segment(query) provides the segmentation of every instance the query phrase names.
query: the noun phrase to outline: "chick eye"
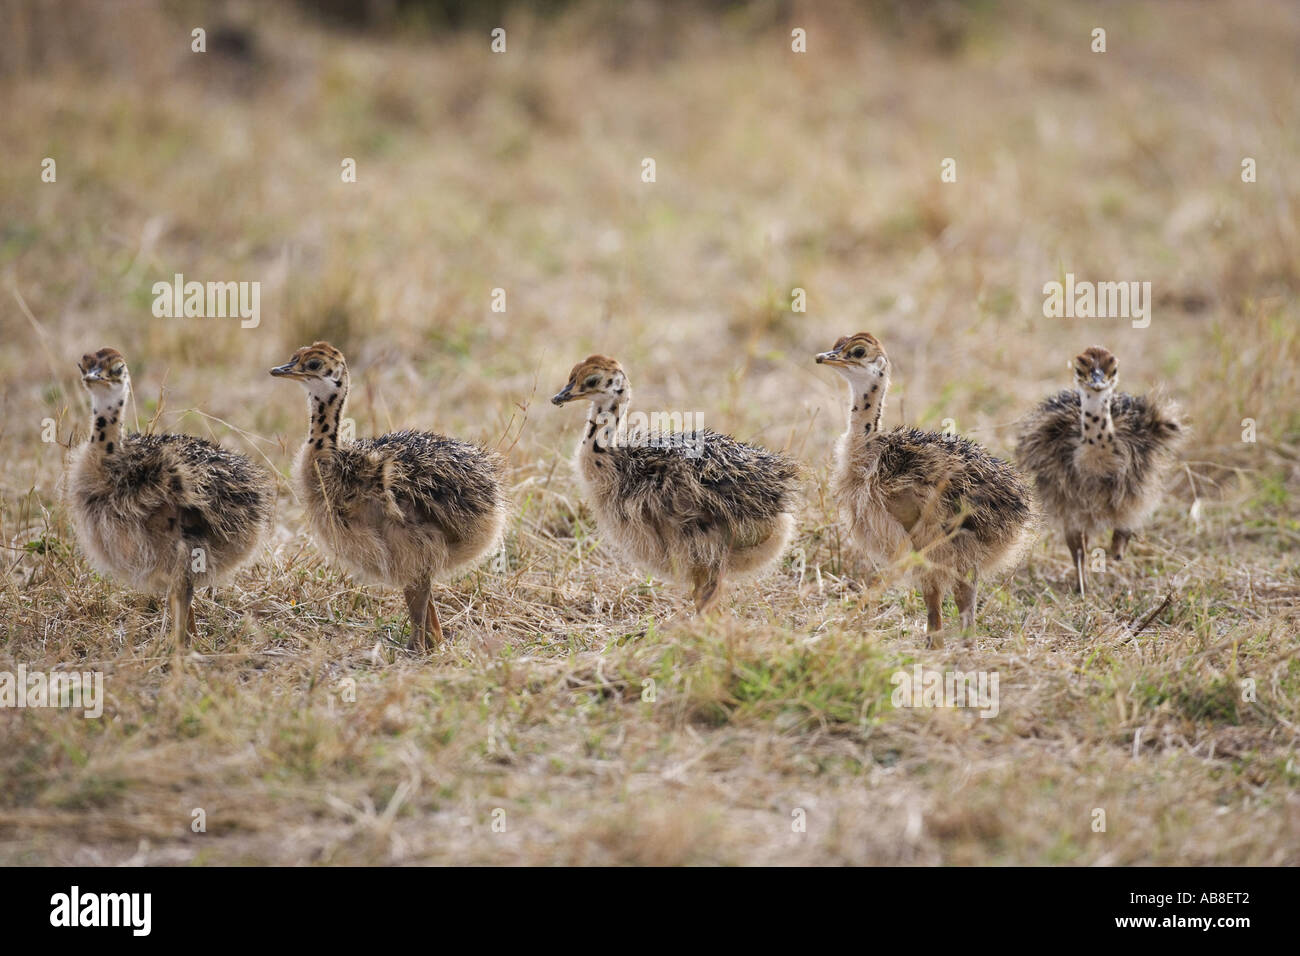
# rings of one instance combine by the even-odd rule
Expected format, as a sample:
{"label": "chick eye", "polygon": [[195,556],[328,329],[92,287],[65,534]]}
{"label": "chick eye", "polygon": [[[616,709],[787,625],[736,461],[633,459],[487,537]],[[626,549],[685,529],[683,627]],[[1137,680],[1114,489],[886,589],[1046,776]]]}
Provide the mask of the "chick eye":
{"label": "chick eye", "polygon": [[321,366],[320,360],[314,359],[305,364],[306,369],[312,371],[318,370]]}
{"label": "chick eye", "polygon": [[852,351],[851,356],[857,358],[862,358],[865,354],[865,348],[860,346]]}
{"label": "chick eye", "polygon": [[600,379],[600,375],[591,375],[583,382],[583,387],[590,389],[598,386]]}
{"label": "chick eye", "polygon": [[109,371],[111,375],[116,376],[121,375],[123,371],[123,367],[120,363],[111,367]]}

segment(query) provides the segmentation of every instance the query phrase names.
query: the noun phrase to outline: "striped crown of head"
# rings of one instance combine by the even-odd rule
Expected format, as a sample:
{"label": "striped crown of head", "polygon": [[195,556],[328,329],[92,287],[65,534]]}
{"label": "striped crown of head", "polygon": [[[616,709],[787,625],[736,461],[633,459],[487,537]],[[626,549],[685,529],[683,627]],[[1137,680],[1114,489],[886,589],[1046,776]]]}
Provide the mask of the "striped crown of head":
{"label": "striped crown of head", "polygon": [[889,368],[890,364],[888,356],[879,340],[870,333],[861,332],[856,334],[839,338],[830,350],[820,353],[816,357],[818,363],[831,365],[832,367],[848,369],[864,369],[872,365],[882,372]]}
{"label": "striped crown of head", "polygon": [[343,353],[326,341],[317,341],[310,345],[301,347],[294,352],[289,361],[271,370],[271,375],[302,380],[317,378],[328,378],[340,382],[347,373],[347,366]]}
{"label": "striped crown of head", "polygon": [[613,358],[599,354],[593,354],[575,365],[571,371],[566,386],[552,398],[552,402],[558,405],[588,397],[607,394],[625,389],[626,378],[621,365]]}
{"label": "striped crown of head", "polygon": [[88,385],[98,383],[117,383],[129,381],[129,374],[124,357],[116,348],[104,347],[93,353],[86,353],[77,366],[84,382]]}
{"label": "striped crown of head", "polygon": [[1075,357],[1073,367],[1077,386],[1099,391],[1114,386],[1118,378],[1118,362],[1114,355],[1102,346],[1091,346]]}

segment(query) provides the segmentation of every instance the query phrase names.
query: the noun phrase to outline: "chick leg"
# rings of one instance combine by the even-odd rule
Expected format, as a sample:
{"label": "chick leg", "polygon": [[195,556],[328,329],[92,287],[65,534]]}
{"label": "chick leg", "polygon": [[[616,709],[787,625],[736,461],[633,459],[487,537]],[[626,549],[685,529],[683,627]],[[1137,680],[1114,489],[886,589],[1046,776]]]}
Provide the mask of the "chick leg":
{"label": "chick leg", "polygon": [[427,650],[429,645],[428,639],[427,616],[431,606],[431,585],[427,576],[423,581],[404,588],[404,594],[411,620],[411,632],[407,646],[407,650]]}
{"label": "chick leg", "polygon": [[694,575],[696,584],[693,597],[696,605],[696,615],[702,615],[708,613],[716,604],[721,595],[723,576],[723,569],[719,567],[701,567],[697,568]]}
{"label": "chick leg", "polygon": [[171,616],[171,624],[170,636],[178,645],[189,644],[189,635],[193,634],[193,613],[192,609],[193,583],[188,574],[182,574],[173,586],[169,596],[169,612]]}
{"label": "chick leg", "polygon": [[430,599],[427,606],[427,626],[432,636],[435,643],[441,645],[444,641],[444,635],[434,603]]}
{"label": "chick leg", "polygon": [[691,575],[693,586],[691,599],[698,609],[700,602],[700,595],[705,569],[699,566],[691,568]]}
{"label": "chick leg", "polygon": [[928,579],[923,582],[923,596],[927,609],[927,633],[926,648],[941,648],[945,645],[940,632],[942,628],[942,602],[943,592],[942,581],[935,579]]}
{"label": "chick leg", "polygon": [[962,630],[970,630],[974,628],[977,603],[978,577],[976,572],[972,572],[970,578],[959,578],[954,587],[954,597],[959,613]]}
{"label": "chick leg", "polygon": [[1121,561],[1123,557],[1128,543],[1132,536],[1133,531],[1115,528],[1113,532],[1112,541],[1110,551],[1110,557],[1115,561]]}
{"label": "chick leg", "polygon": [[1086,548],[1086,535],[1081,530],[1067,529],[1065,533],[1067,546],[1071,554],[1076,572],[1076,581],[1077,589],[1081,596],[1085,596],[1085,570]]}

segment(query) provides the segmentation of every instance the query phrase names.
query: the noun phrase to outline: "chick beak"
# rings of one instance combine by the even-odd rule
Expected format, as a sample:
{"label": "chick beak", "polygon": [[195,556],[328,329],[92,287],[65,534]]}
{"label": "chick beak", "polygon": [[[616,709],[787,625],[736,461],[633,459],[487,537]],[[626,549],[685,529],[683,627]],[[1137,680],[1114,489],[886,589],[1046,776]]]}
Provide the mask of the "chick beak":
{"label": "chick beak", "polygon": [[296,365],[296,361],[291,361],[280,366],[275,367],[270,370],[271,375],[277,377],[293,376]]}
{"label": "chick beak", "polygon": [[1089,385],[1093,388],[1099,390],[1105,387],[1107,383],[1106,377],[1100,369],[1094,368],[1091,373],[1089,381]]}
{"label": "chick beak", "polygon": [[571,399],[571,394],[573,386],[570,382],[562,390],[552,397],[552,404],[559,406],[564,404]]}
{"label": "chick beak", "polygon": [[82,371],[82,381],[88,383],[100,381],[102,377],[98,368],[92,368]]}
{"label": "chick beak", "polygon": [[839,357],[839,353],[833,350],[816,354],[816,362],[819,364],[829,364],[833,366],[837,366],[845,364]]}

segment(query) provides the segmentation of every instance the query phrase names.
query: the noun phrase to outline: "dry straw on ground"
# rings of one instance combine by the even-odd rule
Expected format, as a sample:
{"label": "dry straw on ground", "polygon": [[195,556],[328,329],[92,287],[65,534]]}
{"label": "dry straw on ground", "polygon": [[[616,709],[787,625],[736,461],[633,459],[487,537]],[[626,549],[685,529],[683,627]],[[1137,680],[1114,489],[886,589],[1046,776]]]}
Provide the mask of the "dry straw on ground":
{"label": "dry straw on ground", "polygon": [[[1295,7],[1284,3],[1029,5],[1013,13],[951,3],[919,17],[900,4],[757,6],[713,19],[579,5],[551,20],[508,15],[509,53],[490,56],[485,34],[353,35],[262,10],[247,22],[252,44],[189,54],[190,21],[137,1],[94,30],[48,29],[49,4],[14,4],[2,69],[6,148],[0,171],[0,670],[103,669],[108,700],[101,721],[55,710],[0,710],[0,861],[72,863],[1300,863],[1298,569],[1300,273]],[[515,513],[503,556],[442,589],[450,646],[426,658],[405,654],[401,595],[355,585],[317,557],[283,479],[274,540],[234,584],[196,601],[203,632],[188,656],[159,642],[160,606],[94,575],[77,552],[56,491],[64,449],[40,439],[47,417],[63,443],[85,437],[86,404],[73,371],[83,351],[113,344],[131,360],[139,421],[219,438],[285,475],[304,426],[301,396],[265,374],[297,345],[329,338],[351,358],[358,434],[412,425],[483,440],[508,452]],[[977,639],[926,653],[920,596],[891,580],[873,582],[839,534],[825,478],[841,419],[840,384],[811,358],[838,334],[874,331],[894,356],[896,391],[886,422],[956,427],[1006,455],[1019,414],[1066,379],[1069,357],[1096,341],[1120,356],[1123,388],[1166,387],[1195,425],[1185,465],[1131,558],[1076,597],[1060,535],[1050,532],[1002,587],[986,589]],[[545,403],[573,362],[592,351],[615,353],[631,371],[640,407],[701,411],[707,425],[796,454],[810,469],[795,555],[763,582],[732,594],[712,621],[690,619],[680,589],[645,579],[603,546],[567,467],[579,423]],[[891,673],[914,664],[998,672],[1000,715],[891,707]],[[195,279],[262,281],[262,324],[151,317],[151,284],[179,272]],[[1088,279],[1152,281],[1154,321],[1043,319],[1041,286],[1067,271]],[[1088,50],[1096,20],[1108,27],[1109,52]],[[58,183],[39,183],[42,157],[57,157]],[[794,25],[808,29],[809,53],[789,52]],[[955,156],[959,181],[940,184],[939,162]],[[808,290],[807,314],[788,311],[792,288]],[[341,158],[357,159],[358,183],[340,183]],[[1258,160],[1258,183],[1240,181],[1244,156]],[[657,183],[640,182],[642,158],[657,159]],[[494,287],[507,289],[507,313],[489,311]]]}

